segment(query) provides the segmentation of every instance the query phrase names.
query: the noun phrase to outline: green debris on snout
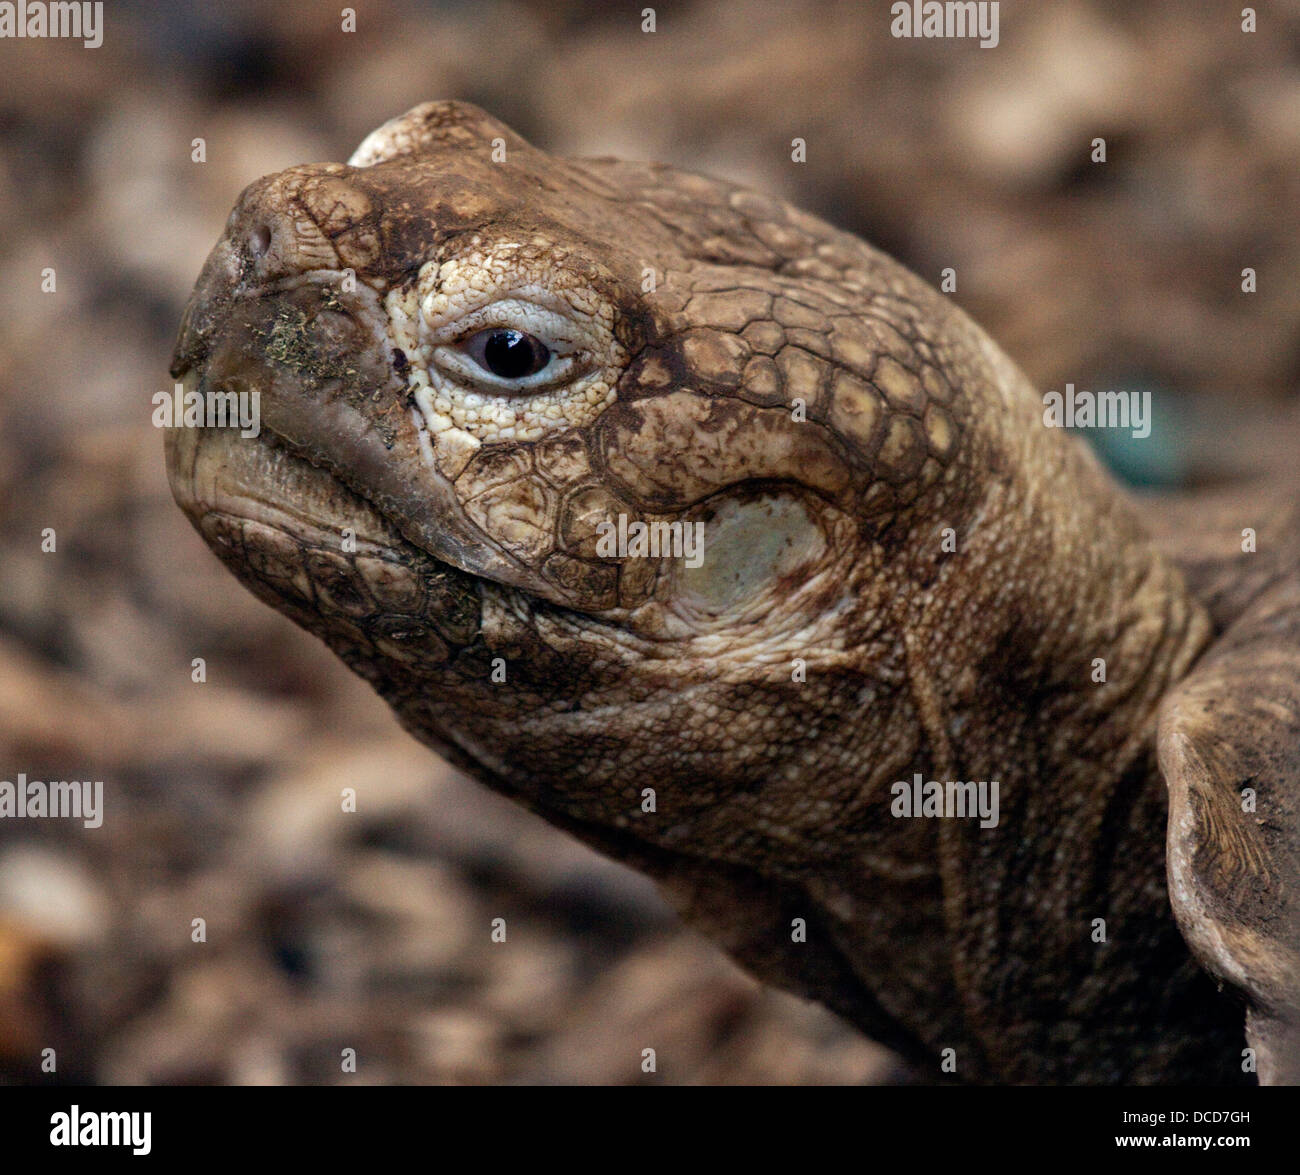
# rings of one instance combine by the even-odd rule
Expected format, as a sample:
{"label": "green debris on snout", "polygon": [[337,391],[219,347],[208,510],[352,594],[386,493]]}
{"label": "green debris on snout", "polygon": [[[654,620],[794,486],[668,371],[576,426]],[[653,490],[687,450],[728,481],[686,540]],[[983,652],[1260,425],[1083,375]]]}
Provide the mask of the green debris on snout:
{"label": "green debris on snout", "polygon": [[[343,365],[320,351],[319,340],[312,328],[314,320],[299,306],[287,306],[279,310],[269,331],[256,331],[265,341],[265,355],[268,360],[292,368],[306,377],[317,381],[356,375],[356,367]],[[337,304],[331,305],[326,300],[325,307],[333,310]]]}

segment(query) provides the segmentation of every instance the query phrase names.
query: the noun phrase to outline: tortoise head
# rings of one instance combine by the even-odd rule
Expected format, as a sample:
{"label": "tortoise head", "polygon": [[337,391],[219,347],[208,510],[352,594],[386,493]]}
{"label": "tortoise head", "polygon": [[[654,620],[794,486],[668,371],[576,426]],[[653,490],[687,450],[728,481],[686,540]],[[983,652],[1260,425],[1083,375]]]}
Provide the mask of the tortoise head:
{"label": "tortoise head", "polygon": [[[173,493],[213,547],[254,591],[323,638],[383,693],[414,732],[507,789],[582,820],[626,825],[646,778],[675,789],[672,816],[651,835],[669,841],[716,832],[716,840],[820,839],[831,805],[877,803],[889,780],[936,765],[990,675],[1068,673],[1078,661],[1076,618],[1105,592],[1139,609],[1152,588],[1137,529],[1082,450],[1041,428],[1041,406],[1012,364],[959,310],[880,252],[796,209],[736,187],[656,165],[554,159],[464,103],[422,105],[371,134],[348,163],[296,167],[253,183],[241,196],[187,308],[172,370],[191,396],[257,395],[263,431],[253,439],[216,427],[172,429],[168,448]],[[1079,585],[1056,573],[1063,562],[1103,560],[1126,570]],[[1017,625],[1040,643],[1019,662],[998,651]],[[808,772],[826,777],[821,806],[807,804]]]}

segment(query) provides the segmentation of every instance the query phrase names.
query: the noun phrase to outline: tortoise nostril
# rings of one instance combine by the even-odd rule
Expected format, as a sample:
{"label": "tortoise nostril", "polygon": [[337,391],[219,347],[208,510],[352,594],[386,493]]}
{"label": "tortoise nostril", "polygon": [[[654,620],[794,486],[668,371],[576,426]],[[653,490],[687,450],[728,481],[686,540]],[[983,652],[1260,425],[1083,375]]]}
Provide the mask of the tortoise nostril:
{"label": "tortoise nostril", "polygon": [[258,224],[250,232],[248,238],[248,245],[253,256],[258,257],[262,256],[268,251],[271,241],[271,230],[266,224]]}

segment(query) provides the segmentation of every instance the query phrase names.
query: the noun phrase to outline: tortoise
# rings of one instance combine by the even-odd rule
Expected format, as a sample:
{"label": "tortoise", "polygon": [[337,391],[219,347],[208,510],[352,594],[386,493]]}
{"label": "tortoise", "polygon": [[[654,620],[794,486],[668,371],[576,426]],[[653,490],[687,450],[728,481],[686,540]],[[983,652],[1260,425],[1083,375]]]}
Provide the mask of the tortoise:
{"label": "tortoise", "polygon": [[170,369],[194,404],[245,396],[261,413],[256,437],[211,422],[166,432],[172,494],[210,547],[254,594],[320,638],[380,693],[409,732],[458,767],[602,852],[652,876],[680,914],[761,979],[824,1004],[937,1079],[1006,1083],[1282,1083],[1300,1079],[1300,543],[1293,472],[1180,497],[1135,499],[1051,413],[1015,364],[950,300],[864,241],[772,197],[663,165],[549,156],[472,104],[433,101],[371,132],[346,164],[302,165],[253,182],[241,195],[187,305]]}

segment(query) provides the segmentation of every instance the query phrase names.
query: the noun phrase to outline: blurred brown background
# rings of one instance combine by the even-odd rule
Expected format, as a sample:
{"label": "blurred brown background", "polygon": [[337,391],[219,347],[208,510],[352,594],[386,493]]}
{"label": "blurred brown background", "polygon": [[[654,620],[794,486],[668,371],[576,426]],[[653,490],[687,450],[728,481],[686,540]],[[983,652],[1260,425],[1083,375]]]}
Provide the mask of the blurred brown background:
{"label": "blurred brown background", "polygon": [[[550,151],[660,159],[778,193],[885,248],[936,285],[946,265],[958,271],[957,297],[1042,387],[1142,387],[1154,392],[1158,427],[1149,444],[1106,453],[1131,482],[1173,486],[1251,468],[1261,424],[1294,398],[1300,350],[1300,4],[1260,3],[1258,33],[1242,33],[1240,3],[1002,2],[1000,46],[891,39],[888,3],[656,3],[657,32],[641,32],[643,3],[356,3],[357,32],[341,32],[340,4],[108,2],[102,48],[60,41],[0,41],[0,559],[0,779],[104,779],[104,827],[57,820],[0,822],[0,1080],[130,1082],[875,1082],[900,1079],[891,1058],[820,1009],[757,987],[703,940],[678,928],[649,885],[453,773],[399,731],[383,706],[316,642],[255,601],[217,564],[170,501],[149,397],[168,388],[167,356],[185,296],[242,186],[294,162],[343,159],[372,127],[426,98],[468,98]],[[356,816],[338,812],[342,786],[364,797]],[[40,1075],[40,1049],[57,1049],[57,1075]],[[507,945],[489,942],[491,918],[510,925]],[[658,1074],[639,1072],[644,1047],[658,1050]],[[1088,161],[1093,138],[1107,139],[1108,163]],[[339,1071],[345,1047],[358,1050],[358,1074]],[[790,163],[793,137],[807,139],[807,163]],[[207,919],[207,943],[190,942],[192,918]],[[1258,270],[1258,293],[1240,291],[1244,267]],[[192,658],[206,658],[208,682],[191,683]],[[206,139],[207,163],[190,162],[193,138]],[[54,528],[58,550],[41,553],[42,529]],[[40,291],[44,268],[55,268],[57,291]]]}

